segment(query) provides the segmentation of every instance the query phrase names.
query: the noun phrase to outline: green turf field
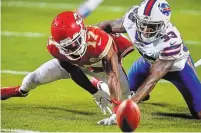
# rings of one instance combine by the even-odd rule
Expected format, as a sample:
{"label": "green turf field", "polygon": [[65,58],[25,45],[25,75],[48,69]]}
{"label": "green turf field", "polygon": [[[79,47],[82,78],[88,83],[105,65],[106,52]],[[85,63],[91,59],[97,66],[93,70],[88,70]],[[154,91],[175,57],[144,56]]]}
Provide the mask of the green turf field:
{"label": "green turf field", "polygon": [[[34,90],[25,98],[14,98],[1,102],[1,129],[16,129],[36,131],[61,132],[73,132],[80,131],[87,132],[91,131],[96,132],[118,132],[121,130],[116,126],[100,126],[96,125],[97,121],[108,116],[104,116],[94,102],[91,95],[83,90],[70,80],[61,80],[46,85],[40,86]],[[1,17],[2,21],[1,28],[2,35],[1,36],[1,70],[32,71],[45,62],[52,58],[46,49],[47,39],[50,33],[50,25],[54,17],[62,11],[75,9],[84,0],[26,0],[22,1],[14,0],[2,0],[1,7]],[[174,86],[168,83],[159,83],[152,92],[150,100],[139,105],[141,110],[141,121],[139,127],[136,131],[141,132],[165,132],[169,131],[180,132],[186,131],[201,132],[201,121],[192,119],[191,115],[183,99],[180,94]],[[172,21],[179,29],[189,49],[195,62],[201,58],[200,49],[201,51],[201,22],[201,0],[169,0],[172,10]],[[85,20],[85,24],[94,24],[101,21],[109,19],[114,19],[123,15],[125,11],[135,4],[139,4],[140,0],[105,0],[100,7]],[[11,86],[20,85],[24,75],[1,74],[1,86]],[[124,60],[124,65],[127,71],[129,67],[139,56],[138,52],[134,52]],[[32,37],[18,36],[25,32],[41,33],[39,37]],[[196,70],[201,80],[201,66]],[[114,7],[120,7],[121,10],[113,10]]]}

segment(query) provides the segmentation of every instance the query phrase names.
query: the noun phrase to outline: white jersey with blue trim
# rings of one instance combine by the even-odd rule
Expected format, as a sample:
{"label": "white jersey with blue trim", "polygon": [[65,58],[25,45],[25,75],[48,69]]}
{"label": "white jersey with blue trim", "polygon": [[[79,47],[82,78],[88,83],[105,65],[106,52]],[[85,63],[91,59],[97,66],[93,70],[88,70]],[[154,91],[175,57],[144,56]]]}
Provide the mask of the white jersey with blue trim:
{"label": "white jersey with blue trim", "polygon": [[139,35],[137,31],[135,17],[136,12],[137,14],[138,6],[135,6],[127,12],[124,17],[123,21],[123,25],[127,32],[131,40],[135,46],[138,50],[141,55],[151,64],[156,60],[158,59],[167,60],[175,60],[175,62],[171,70],[169,71],[179,71],[183,69],[187,60],[188,56],[189,56],[189,52],[185,45],[184,45],[181,37],[179,32],[175,26],[173,24],[169,23],[168,27],[164,36],[157,40],[151,43],[149,43],[143,42],[140,38],[139,40]]}

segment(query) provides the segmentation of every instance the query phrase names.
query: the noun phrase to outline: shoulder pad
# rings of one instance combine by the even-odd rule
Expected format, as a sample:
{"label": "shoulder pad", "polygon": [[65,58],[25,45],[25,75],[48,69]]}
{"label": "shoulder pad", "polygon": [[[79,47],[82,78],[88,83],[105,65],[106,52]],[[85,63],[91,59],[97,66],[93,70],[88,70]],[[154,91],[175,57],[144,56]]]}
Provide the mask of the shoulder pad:
{"label": "shoulder pad", "polygon": [[92,28],[88,28],[87,37],[87,43],[89,48],[93,48],[93,52],[97,54],[98,56],[99,54],[99,58],[102,59],[108,52],[112,44],[112,38],[108,35],[110,34],[108,34],[99,28],[98,28],[90,27]]}
{"label": "shoulder pad", "polygon": [[[126,13],[124,17],[125,22],[126,21],[130,20],[130,21],[135,22],[136,18],[137,17],[135,17],[138,11],[138,6],[133,6],[133,7],[129,9]],[[128,19],[129,20],[127,20],[127,19]]]}
{"label": "shoulder pad", "polygon": [[161,58],[172,59],[178,58],[182,55],[180,54],[183,48],[183,42],[179,32],[175,26],[171,24],[170,24],[169,28],[167,30],[166,34],[161,38],[161,42],[159,43],[162,43],[164,47],[160,53],[160,56]]}

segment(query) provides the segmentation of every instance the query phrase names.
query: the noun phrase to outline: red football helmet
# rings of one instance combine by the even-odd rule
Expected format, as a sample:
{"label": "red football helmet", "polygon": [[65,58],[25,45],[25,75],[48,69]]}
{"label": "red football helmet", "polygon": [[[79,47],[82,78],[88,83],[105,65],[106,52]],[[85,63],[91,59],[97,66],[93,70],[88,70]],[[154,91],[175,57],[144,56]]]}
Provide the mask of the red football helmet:
{"label": "red football helmet", "polygon": [[83,20],[77,13],[70,11],[66,11],[68,12],[63,12],[56,16],[52,23],[51,28],[51,33],[53,38],[57,43],[56,45],[58,49],[59,49],[61,54],[65,55],[68,59],[73,60],[77,60],[81,58],[85,53],[87,48],[86,39],[86,32]]}

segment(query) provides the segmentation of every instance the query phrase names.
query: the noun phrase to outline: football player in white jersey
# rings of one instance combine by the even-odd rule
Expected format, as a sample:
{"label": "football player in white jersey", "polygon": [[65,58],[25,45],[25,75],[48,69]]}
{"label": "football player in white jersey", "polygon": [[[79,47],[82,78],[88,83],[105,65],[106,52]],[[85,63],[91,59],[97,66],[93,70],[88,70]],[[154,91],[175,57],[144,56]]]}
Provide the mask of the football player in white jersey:
{"label": "football player in white jersey", "polygon": [[[189,51],[185,45],[177,28],[170,22],[171,10],[169,5],[166,0],[144,0],[139,6],[135,6],[131,9],[121,18],[114,20],[107,21],[97,24],[100,27],[109,33],[127,33],[131,40],[142,56],[138,60],[134,62],[129,71],[128,74],[129,83],[131,90],[135,92],[135,94],[132,98],[134,102],[138,103],[148,95],[152,90],[160,79],[165,79],[169,81],[175,85],[182,95],[186,102],[191,113],[194,118],[201,118],[201,84],[197,76]],[[108,124],[114,118],[103,119],[99,124]]]}

